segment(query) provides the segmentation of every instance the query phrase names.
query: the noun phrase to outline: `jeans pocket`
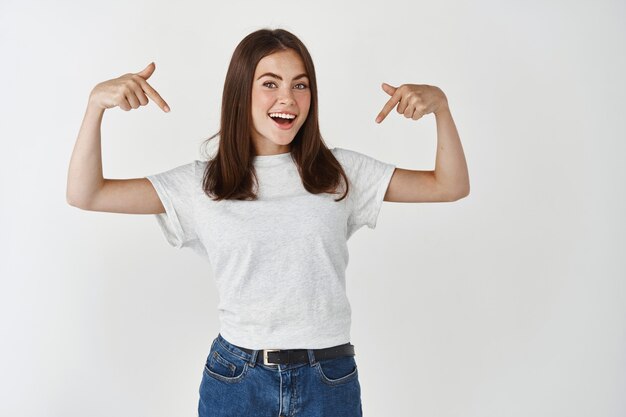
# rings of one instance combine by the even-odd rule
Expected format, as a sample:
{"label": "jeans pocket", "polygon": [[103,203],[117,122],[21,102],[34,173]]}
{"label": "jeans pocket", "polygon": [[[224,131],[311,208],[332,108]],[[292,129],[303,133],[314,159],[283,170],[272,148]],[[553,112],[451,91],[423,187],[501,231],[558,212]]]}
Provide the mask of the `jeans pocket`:
{"label": "jeans pocket", "polygon": [[206,375],[224,382],[240,382],[247,372],[248,368],[248,362],[243,358],[241,358],[225,349],[220,346],[219,342],[215,341],[212,346],[204,368],[204,371]]}
{"label": "jeans pocket", "polygon": [[337,385],[347,383],[358,378],[358,368],[354,356],[342,356],[336,358],[320,360],[316,365],[321,381],[329,385]]}

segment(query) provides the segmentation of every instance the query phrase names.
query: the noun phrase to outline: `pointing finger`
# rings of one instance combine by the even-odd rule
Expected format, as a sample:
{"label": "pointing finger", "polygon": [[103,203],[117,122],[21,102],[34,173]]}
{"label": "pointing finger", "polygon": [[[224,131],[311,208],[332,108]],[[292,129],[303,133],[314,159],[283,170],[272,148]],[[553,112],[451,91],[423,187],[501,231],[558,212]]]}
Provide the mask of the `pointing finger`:
{"label": "pointing finger", "polygon": [[390,96],[394,94],[397,88],[390,85],[386,83],[382,83],[382,87],[385,92],[390,95]]}
{"label": "pointing finger", "polygon": [[401,93],[399,89],[396,89],[394,94],[393,95],[387,102],[379,114],[376,119],[376,122],[379,123],[383,121],[391,110],[399,103],[401,97]]}
{"label": "pointing finger", "polygon": [[155,69],[155,65],[154,62],[151,62],[148,66],[141,71],[137,73],[136,74],[142,77],[142,78],[147,79],[151,76]]}
{"label": "pointing finger", "polygon": [[159,94],[156,90],[151,87],[143,78],[139,77],[138,76],[137,81],[141,84],[142,88],[151,99],[160,107],[166,112],[170,111],[169,107],[165,101]]}

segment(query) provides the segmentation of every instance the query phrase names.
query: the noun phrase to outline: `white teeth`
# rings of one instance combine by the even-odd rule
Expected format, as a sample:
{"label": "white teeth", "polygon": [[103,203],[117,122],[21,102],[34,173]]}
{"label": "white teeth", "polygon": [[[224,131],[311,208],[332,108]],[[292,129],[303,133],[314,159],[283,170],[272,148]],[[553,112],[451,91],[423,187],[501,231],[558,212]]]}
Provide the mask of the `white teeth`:
{"label": "white teeth", "polygon": [[270,113],[269,116],[272,117],[278,117],[288,119],[295,119],[296,116],[294,115],[282,113]]}

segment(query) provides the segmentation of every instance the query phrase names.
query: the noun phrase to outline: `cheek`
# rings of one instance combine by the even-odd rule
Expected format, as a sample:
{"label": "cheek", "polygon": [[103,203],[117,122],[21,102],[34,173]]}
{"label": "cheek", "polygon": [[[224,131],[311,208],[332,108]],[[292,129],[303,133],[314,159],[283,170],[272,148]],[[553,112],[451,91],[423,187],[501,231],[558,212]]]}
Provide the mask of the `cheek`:
{"label": "cheek", "polygon": [[310,106],[310,96],[303,96],[305,97],[301,97],[298,101],[298,106],[301,111],[305,114],[309,114],[308,113]]}
{"label": "cheek", "polygon": [[261,92],[253,92],[252,97],[252,108],[254,112],[259,113],[265,113],[267,110],[267,106],[270,101],[269,97]]}

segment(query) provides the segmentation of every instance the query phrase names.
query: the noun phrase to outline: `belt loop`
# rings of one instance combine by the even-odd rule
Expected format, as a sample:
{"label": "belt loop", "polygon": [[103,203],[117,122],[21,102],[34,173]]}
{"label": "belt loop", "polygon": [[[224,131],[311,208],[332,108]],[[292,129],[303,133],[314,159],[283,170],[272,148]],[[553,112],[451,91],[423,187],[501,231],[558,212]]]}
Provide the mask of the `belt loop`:
{"label": "belt loop", "polygon": [[315,365],[316,363],[315,355],[314,354],[314,350],[312,349],[307,349],[307,351],[309,359],[310,365],[311,367]]}
{"label": "belt loop", "polygon": [[253,352],[251,354],[250,363],[249,361],[249,366],[253,368],[255,367],[259,350],[253,350]]}

